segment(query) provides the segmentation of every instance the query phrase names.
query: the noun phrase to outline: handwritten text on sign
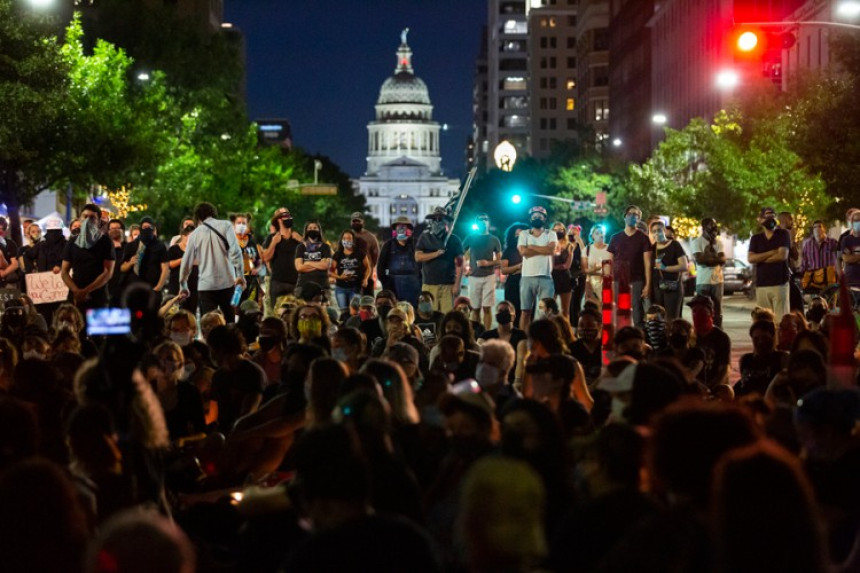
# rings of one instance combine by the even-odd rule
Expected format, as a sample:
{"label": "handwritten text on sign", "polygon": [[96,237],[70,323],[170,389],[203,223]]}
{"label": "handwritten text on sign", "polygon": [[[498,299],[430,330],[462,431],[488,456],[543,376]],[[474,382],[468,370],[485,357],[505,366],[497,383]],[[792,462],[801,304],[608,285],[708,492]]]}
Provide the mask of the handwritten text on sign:
{"label": "handwritten text on sign", "polygon": [[27,293],[31,298],[35,304],[51,303],[66,300],[68,296],[68,288],[63,282],[60,274],[55,274],[52,272],[42,272],[40,273],[29,273],[25,275],[26,281]]}

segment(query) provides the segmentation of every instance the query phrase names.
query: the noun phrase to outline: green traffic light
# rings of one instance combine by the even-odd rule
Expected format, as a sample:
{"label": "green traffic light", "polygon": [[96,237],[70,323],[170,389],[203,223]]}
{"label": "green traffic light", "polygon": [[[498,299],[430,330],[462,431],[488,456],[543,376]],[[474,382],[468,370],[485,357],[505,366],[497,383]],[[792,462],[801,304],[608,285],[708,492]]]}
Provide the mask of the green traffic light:
{"label": "green traffic light", "polygon": [[517,194],[516,194],[512,196],[511,199],[514,204],[520,204],[522,200],[522,199],[521,195]]}

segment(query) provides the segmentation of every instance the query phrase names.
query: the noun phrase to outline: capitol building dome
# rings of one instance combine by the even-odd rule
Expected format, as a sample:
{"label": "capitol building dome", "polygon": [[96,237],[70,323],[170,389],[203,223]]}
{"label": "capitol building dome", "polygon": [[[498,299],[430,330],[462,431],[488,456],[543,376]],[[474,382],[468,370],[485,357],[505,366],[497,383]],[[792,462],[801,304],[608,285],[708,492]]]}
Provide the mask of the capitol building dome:
{"label": "capitol building dome", "polygon": [[408,28],[401,33],[401,41],[396,54],[397,62],[393,75],[383,81],[375,107],[375,120],[368,124],[368,152],[366,174],[357,181],[359,192],[367,198],[369,213],[378,219],[383,226],[388,226],[393,219],[399,216],[407,216],[416,224],[422,221],[435,207],[444,205],[459,187],[459,180],[446,178],[442,172],[439,139],[440,125],[432,119],[433,108],[426,83],[415,75],[412,64],[412,51],[407,41]]}

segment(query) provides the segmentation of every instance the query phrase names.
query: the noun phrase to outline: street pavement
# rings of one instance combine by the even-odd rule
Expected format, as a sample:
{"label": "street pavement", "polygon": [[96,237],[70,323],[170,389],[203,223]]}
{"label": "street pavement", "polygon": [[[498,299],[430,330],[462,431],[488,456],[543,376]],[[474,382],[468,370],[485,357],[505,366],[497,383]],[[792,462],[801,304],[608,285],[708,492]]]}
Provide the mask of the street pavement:
{"label": "street pavement", "polygon": [[[732,384],[741,378],[738,366],[740,358],[745,353],[752,352],[752,344],[748,332],[751,321],[750,313],[755,306],[755,302],[750,300],[745,295],[740,294],[724,296],[723,301],[723,328],[730,337],[732,345],[731,367],[730,380]],[[688,307],[685,318],[690,319]]]}

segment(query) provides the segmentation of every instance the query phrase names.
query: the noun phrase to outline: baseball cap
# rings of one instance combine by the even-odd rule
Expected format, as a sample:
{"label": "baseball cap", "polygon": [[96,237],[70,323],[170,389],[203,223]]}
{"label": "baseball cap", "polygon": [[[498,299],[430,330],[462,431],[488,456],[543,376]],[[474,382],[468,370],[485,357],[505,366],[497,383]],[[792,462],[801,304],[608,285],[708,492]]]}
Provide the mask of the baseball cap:
{"label": "baseball cap", "polygon": [[762,207],[760,211],[760,217],[764,217],[769,213],[775,215],[775,210],[771,207]]}
{"label": "baseball cap", "polygon": [[703,305],[709,308],[713,313],[714,309],[714,305],[713,301],[710,297],[706,295],[698,294],[693,297],[686,305],[692,308],[698,305]]}
{"label": "baseball cap", "polygon": [[375,300],[373,296],[365,295],[360,298],[359,307],[375,307]]}
{"label": "baseball cap", "polygon": [[558,377],[570,381],[576,376],[576,370],[574,361],[568,356],[561,354],[553,354],[545,358],[540,359],[533,363],[526,366],[526,371],[533,374],[550,373],[554,374]]}
{"label": "baseball cap", "polygon": [[547,217],[547,212],[545,208],[541,206],[533,206],[529,211],[529,216],[534,215],[532,214],[538,213],[542,214],[545,217]]}
{"label": "baseball cap", "polygon": [[364,220],[364,214],[360,212],[353,212],[351,216],[351,220],[359,220],[363,222]]}
{"label": "baseball cap", "polygon": [[408,320],[406,314],[401,308],[394,307],[388,312],[386,316],[386,320],[390,320],[392,318],[400,318],[404,323]]}
{"label": "baseball cap", "polygon": [[417,350],[412,346],[406,343],[398,342],[392,345],[384,352],[384,357],[401,364],[404,363],[410,363],[416,366],[419,364],[419,355]]}
{"label": "baseball cap", "polygon": [[471,300],[466,296],[460,296],[455,299],[454,303],[454,307],[456,307],[462,304],[464,304],[468,305],[470,310],[473,310],[472,303],[471,305]]}
{"label": "baseball cap", "polygon": [[436,207],[433,212],[427,215],[425,219],[449,219],[451,218],[448,213],[444,207]]}
{"label": "baseball cap", "polygon": [[359,308],[361,305],[362,296],[358,295],[354,295],[350,300],[349,306],[352,308]]}
{"label": "baseball cap", "polygon": [[240,312],[244,314],[248,314],[261,313],[261,309],[259,304],[253,300],[249,299],[244,301],[240,304],[238,308]]}

